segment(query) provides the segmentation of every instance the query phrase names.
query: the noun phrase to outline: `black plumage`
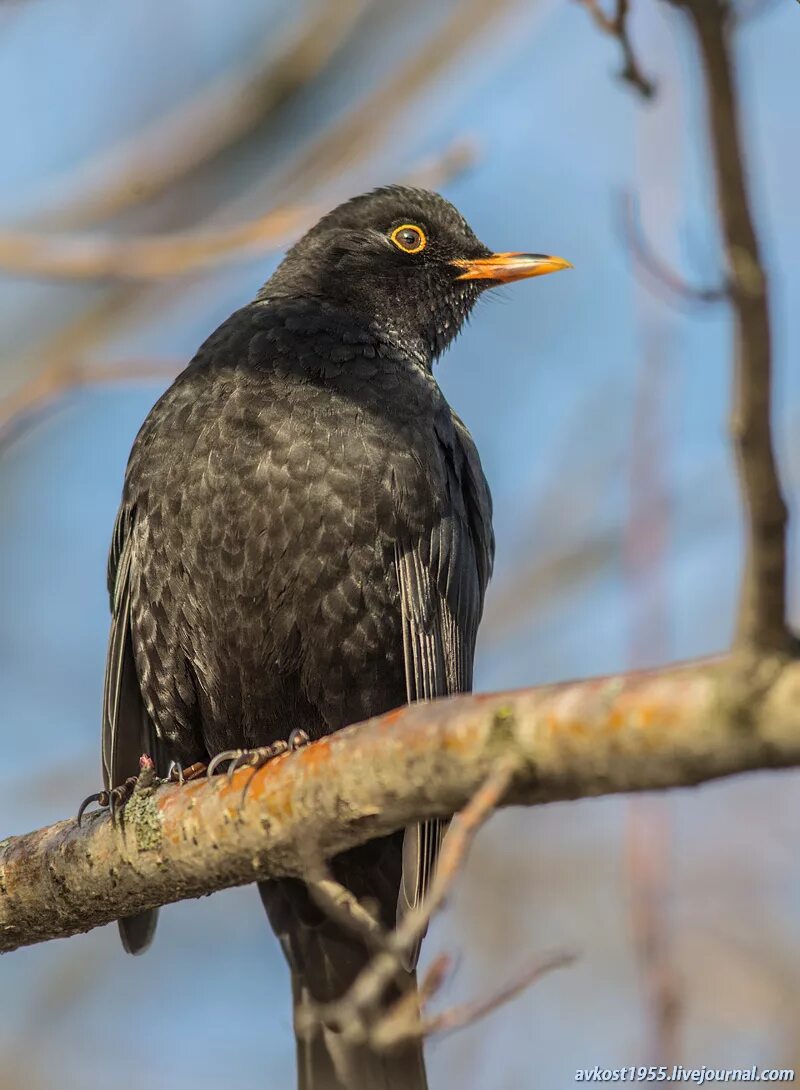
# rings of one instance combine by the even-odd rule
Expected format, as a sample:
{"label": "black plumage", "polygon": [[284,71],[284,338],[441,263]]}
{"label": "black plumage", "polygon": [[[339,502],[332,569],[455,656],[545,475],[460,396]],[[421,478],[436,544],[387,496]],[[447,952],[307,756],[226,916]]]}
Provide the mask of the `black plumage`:
{"label": "black plumage", "polygon": [[[141,752],[152,754],[162,775],[170,759],[190,765],[230,748],[265,746],[299,727],[312,738],[407,702],[470,690],[475,639],[493,559],[490,495],[472,438],[443,396],[432,374],[432,363],[457,333],[484,286],[548,270],[537,255],[491,255],[452,206],[437,194],[392,186],[352,200],[327,215],[294,247],[254,301],[233,314],[209,339],[148,415],[131,453],[108,566],[112,613],[103,722],[103,764],[107,787],[136,773]],[[264,883],[261,895],[292,969],[296,1002],[340,996],[364,962],[368,951],[321,916],[297,881]],[[392,837],[338,857],[335,873],[359,895],[377,900],[386,926],[426,888],[441,831],[434,822]],[[322,1034],[298,1048],[301,1087],[349,1087],[353,1090],[413,1090],[426,1084],[420,1053],[415,1046],[389,1059],[351,1055],[349,1083],[336,1073],[330,1042]],[[120,921],[125,948],[137,953],[152,937],[155,912]]]}

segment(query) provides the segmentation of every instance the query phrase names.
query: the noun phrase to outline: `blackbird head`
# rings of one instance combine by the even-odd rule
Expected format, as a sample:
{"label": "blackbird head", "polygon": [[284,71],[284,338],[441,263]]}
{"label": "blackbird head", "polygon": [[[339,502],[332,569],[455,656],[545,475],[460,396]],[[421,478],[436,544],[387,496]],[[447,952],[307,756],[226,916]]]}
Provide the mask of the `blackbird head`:
{"label": "blackbird head", "polygon": [[560,258],[530,253],[494,253],[479,240],[457,208],[435,192],[393,185],[351,199],[326,215],[294,245],[259,295],[260,299],[315,298],[361,321],[366,321],[395,343],[429,363],[439,355],[459,331],[482,291],[493,286],[570,267],[570,263]]}

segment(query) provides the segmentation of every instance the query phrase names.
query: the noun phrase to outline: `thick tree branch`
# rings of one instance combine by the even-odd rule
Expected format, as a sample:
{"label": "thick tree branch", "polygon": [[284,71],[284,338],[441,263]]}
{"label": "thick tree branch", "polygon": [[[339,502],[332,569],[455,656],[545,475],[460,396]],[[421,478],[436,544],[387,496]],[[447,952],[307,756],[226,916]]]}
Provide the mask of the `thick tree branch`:
{"label": "thick tree branch", "polygon": [[[96,815],[78,829],[73,819],[0,844],[0,951],[80,932],[143,909],[275,875],[304,875],[310,843],[323,858],[419,819],[450,814],[465,805],[503,759],[513,759],[516,769],[503,803],[532,804],[580,797],[687,785],[738,772],[800,764],[800,665],[777,657],[761,659],[758,669],[739,673],[728,659],[626,677],[584,681],[499,695],[463,697],[405,708],[336,734],[252,773],[246,770],[205,783],[142,789],[128,805],[124,829],[114,828],[106,815]],[[252,775],[245,805],[241,792]]]}

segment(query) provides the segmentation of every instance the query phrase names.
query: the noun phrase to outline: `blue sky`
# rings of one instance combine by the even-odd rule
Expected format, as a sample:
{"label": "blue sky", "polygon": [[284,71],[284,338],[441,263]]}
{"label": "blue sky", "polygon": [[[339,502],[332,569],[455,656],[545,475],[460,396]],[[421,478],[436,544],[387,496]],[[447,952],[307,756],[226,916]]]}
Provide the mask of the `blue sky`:
{"label": "blue sky", "polygon": [[[487,300],[438,369],[439,381],[476,438],[495,499],[498,561],[479,653],[477,685],[489,689],[625,669],[633,661],[685,657],[724,648],[730,635],[741,554],[736,490],[725,432],[730,376],[730,322],[724,308],[678,311],[641,285],[621,238],[616,208],[620,190],[637,192],[649,238],[689,279],[714,281],[720,262],[701,95],[692,48],[674,11],[652,0],[634,4],[636,41],[661,90],[654,104],[642,104],[614,78],[619,58],[574,2],[519,2],[390,122],[376,150],[318,193],[307,183],[297,198],[328,203],[354,189],[394,179],[458,136],[474,138],[479,159],[444,189],[493,248],[557,252],[574,262],[574,272],[515,286]],[[237,890],[165,910],[154,949],[145,959],[124,959],[113,928],[9,955],[0,962],[0,1081],[67,1090],[112,1079],[117,1087],[290,1086],[293,1057],[285,970],[253,890]],[[137,382],[74,392],[36,421],[0,459],[0,726],[5,742],[0,770],[0,836],[64,817],[99,779],[98,715],[106,637],[105,558],[129,445],[161,387]],[[608,800],[498,815],[481,837],[453,904],[433,930],[427,950],[453,949],[460,963],[448,999],[484,989],[527,954],[572,944],[582,952],[577,967],[554,976],[468,1034],[432,1044],[431,1083],[443,1087],[571,1087],[576,1066],[644,1062],[646,1026],[630,936],[624,854],[629,802]],[[0,219],[7,226],[53,213],[79,189],[86,162],[234,68],[256,61],[264,41],[285,31],[295,7],[273,2],[205,0],[127,5],[39,0],[0,12],[0,112],[4,137]],[[666,803],[673,837],[669,912],[685,999],[684,1063],[786,1063],[798,1024],[798,876],[789,847],[798,815],[797,778],[787,773],[673,794]],[[749,171],[774,289],[779,454],[793,503],[800,483],[798,356],[800,352],[797,91],[798,7],[787,0],[747,26],[737,40]],[[454,9],[453,3],[393,5],[384,0],[370,8],[348,48],[271,123],[176,197],[97,231],[165,230],[260,214],[282,174],[313,140],[417,48]],[[103,364],[149,358],[187,360],[207,333],[266,279],[279,255],[268,254],[240,265],[137,291],[79,353]],[[63,324],[116,289],[101,285],[37,284],[0,278],[0,394],[16,388],[45,364],[43,345]],[[659,435],[659,509],[668,532],[651,581],[635,590],[624,557],[637,438],[636,394],[660,367],[659,396],[643,433]],[[656,584],[662,586],[657,637],[650,648],[633,644]]]}

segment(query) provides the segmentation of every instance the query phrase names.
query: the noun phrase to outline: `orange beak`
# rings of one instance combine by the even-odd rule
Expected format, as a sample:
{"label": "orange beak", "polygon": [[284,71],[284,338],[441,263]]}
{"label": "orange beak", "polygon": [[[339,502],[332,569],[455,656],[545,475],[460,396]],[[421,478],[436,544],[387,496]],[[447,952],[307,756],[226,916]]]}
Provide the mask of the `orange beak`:
{"label": "orange beak", "polygon": [[559,257],[537,254],[511,252],[493,254],[487,257],[454,260],[451,265],[464,270],[457,280],[486,280],[507,283],[526,278],[538,276],[573,267],[571,263]]}

